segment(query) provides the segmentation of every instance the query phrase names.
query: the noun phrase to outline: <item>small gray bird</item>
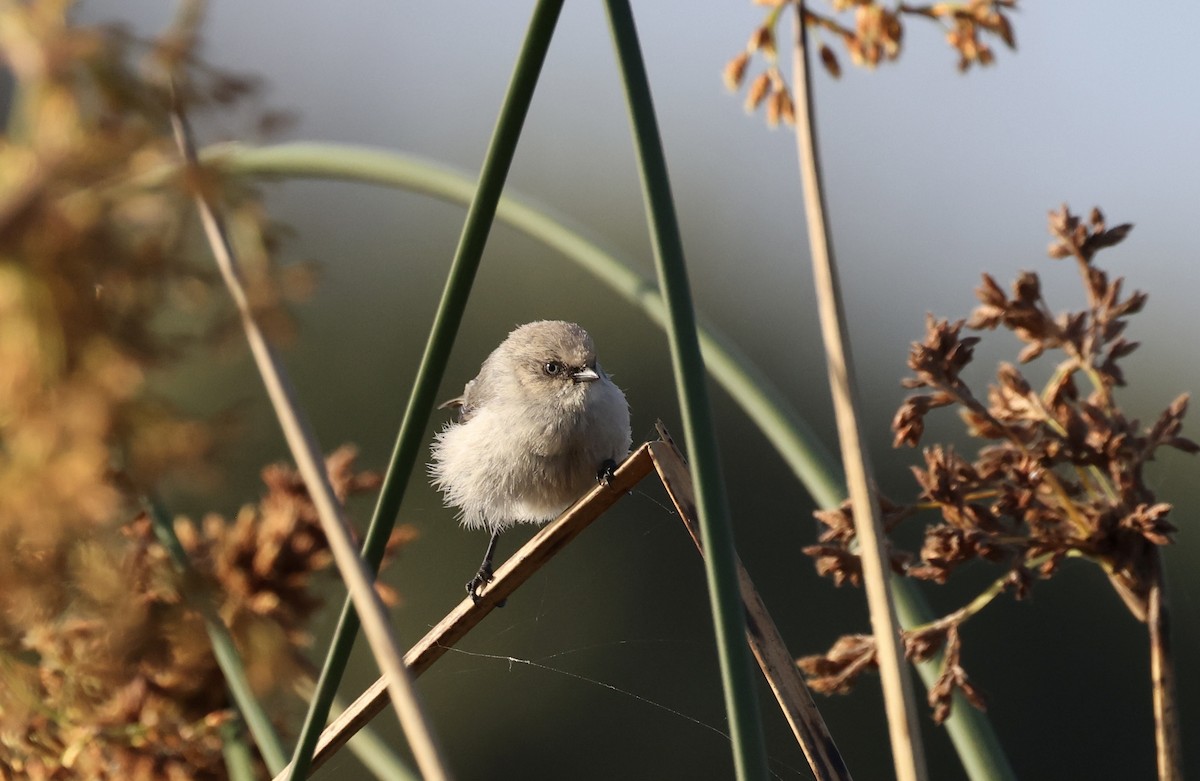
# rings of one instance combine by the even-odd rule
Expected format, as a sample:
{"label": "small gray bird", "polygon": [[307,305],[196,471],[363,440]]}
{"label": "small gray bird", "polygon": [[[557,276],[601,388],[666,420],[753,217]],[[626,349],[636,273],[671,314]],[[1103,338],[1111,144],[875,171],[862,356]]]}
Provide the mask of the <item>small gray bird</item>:
{"label": "small gray bird", "polygon": [[577,324],[559,321],[539,321],[517,327],[484,361],[478,375],[466,385],[462,395],[440,406],[458,408],[458,419],[435,436],[429,473],[448,506],[459,507],[461,523],[468,528],[487,528],[492,533],[485,557],[476,575],[466,585],[467,592],[477,601],[480,589],[493,580],[492,563],[500,533],[518,523],[541,524],[553,519],[599,480],[606,482],[618,462],[628,454],[631,442],[629,408],[624,394],[600,368],[591,337]]}

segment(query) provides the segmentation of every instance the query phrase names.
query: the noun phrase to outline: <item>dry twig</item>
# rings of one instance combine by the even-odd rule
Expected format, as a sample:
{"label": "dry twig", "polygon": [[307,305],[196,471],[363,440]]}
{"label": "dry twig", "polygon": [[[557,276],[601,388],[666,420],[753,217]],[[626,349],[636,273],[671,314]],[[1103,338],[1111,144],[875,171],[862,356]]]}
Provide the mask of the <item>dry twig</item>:
{"label": "dry twig", "polygon": [[847,327],[828,228],[817,152],[809,74],[806,27],[803,22],[804,2],[796,6],[793,78],[798,92],[796,134],[818,306],[841,449],[854,516],[854,520],[882,684],[895,768],[899,781],[916,781],[927,777],[912,683],[907,671],[899,625],[889,585],[889,565],[883,526],[877,511],[876,491],[859,424],[856,385],[850,356]]}
{"label": "dry twig", "polygon": [[[397,641],[390,628],[386,609],[373,585],[373,577],[358,554],[344,509],[334,494],[319,447],[307,423],[301,418],[292,388],[282,364],[256,320],[226,233],[201,184],[196,181],[194,196],[204,229],[223,278],[239,312],[243,328],[284,434],[316,509],[333,555],[362,620],[364,631],[383,676],[418,765],[426,779],[448,779],[449,775],[439,747],[405,668]],[[176,104],[171,115],[177,143],[192,176],[200,170],[195,147],[181,106]]]}

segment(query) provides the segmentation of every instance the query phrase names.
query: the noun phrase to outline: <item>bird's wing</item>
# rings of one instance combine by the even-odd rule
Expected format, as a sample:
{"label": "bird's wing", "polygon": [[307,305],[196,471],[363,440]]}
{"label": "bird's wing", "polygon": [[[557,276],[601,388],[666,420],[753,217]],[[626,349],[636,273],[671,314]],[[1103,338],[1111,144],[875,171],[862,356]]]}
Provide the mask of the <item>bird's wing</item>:
{"label": "bird's wing", "polygon": [[438,405],[438,409],[450,409],[455,411],[457,416],[457,421],[460,423],[465,422],[470,416],[473,409],[466,404],[464,396],[459,396],[445,401]]}
{"label": "bird's wing", "polygon": [[472,389],[476,384],[476,380],[471,380],[465,387],[463,393],[459,396],[447,400],[438,405],[438,409],[451,409],[456,411],[458,422],[462,423],[469,420],[477,406],[472,397]]}

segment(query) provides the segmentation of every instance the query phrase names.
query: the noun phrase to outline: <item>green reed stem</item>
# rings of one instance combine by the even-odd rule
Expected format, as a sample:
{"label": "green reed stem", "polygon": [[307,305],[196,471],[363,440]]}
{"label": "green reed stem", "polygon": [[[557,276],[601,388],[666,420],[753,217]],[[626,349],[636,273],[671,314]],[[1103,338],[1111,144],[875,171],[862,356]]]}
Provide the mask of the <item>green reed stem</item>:
{"label": "green reed stem", "polygon": [[[364,539],[363,557],[373,570],[377,570],[422,445],[425,426],[435,404],[436,397],[467,302],[540,72],[563,4],[563,0],[540,0],[533,13],[483,165],[479,184],[472,201],[403,418],[372,520]],[[294,753],[290,779],[305,778],[311,757],[351,651],[360,623],[351,601],[347,600],[336,628]]]}
{"label": "green reed stem", "polygon": [[221,738],[223,759],[231,781],[255,781],[255,764],[253,756],[240,731],[241,725],[237,719],[223,722],[218,729]]}
{"label": "green reed stem", "polygon": [[[185,597],[202,616],[218,666],[221,670],[234,702],[257,745],[265,763],[272,774],[279,772],[286,764],[286,754],[282,742],[265,710],[254,694],[232,636],[204,594],[196,585],[197,576],[183,547],[176,534],[169,515],[156,499],[147,498],[144,503],[156,538],[167,552],[182,578]],[[235,759],[241,755],[232,749],[227,755],[227,760]]]}
{"label": "green reed stem", "polygon": [[745,641],[746,627],[738,586],[733,534],[706,382],[706,373],[700,347],[681,240],[661,140],[633,16],[628,0],[609,0],[606,4],[629,109],[659,281],[669,314],[667,329],[677,390],[697,500],[697,511],[735,767],[738,779],[766,779],[768,768],[749,651]]}

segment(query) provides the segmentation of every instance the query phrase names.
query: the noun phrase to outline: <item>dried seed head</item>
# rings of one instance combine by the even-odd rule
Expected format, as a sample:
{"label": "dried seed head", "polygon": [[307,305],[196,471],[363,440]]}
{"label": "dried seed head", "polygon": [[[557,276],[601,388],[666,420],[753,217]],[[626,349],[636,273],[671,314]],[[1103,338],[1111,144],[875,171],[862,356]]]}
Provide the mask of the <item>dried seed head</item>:
{"label": "dried seed head", "polygon": [[774,34],[770,27],[763,25],[756,29],[752,34],[747,44],[746,48],[748,53],[762,52],[769,62],[773,62],[777,55]]}
{"label": "dried seed head", "polygon": [[848,635],[838,639],[825,655],[802,657],[796,661],[797,665],[805,674],[812,689],[825,694],[842,693],[848,692],[860,674],[875,665],[875,646],[873,637],[866,635]]}
{"label": "dried seed head", "polygon": [[795,126],[796,121],[795,108],[792,98],[789,91],[786,86],[781,86],[777,93],[779,104],[779,113],[780,117],[785,124],[789,126]]}
{"label": "dried seed head", "polygon": [[822,43],[819,49],[819,54],[822,65],[831,76],[836,79],[841,77],[841,68],[837,57],[831,47],[824,43]]}
{"label": "dried seed head", "polygon": [[745,102],[745,110],[749,113],[757,109],[762,103],[769,93],[771,88],[771,78],[766,72],[756,77],[749,88]]}
{"label": "dried seed head", "polygon": [[784,117],[785,104],[790,102],[785,92],[781,91],[774,88],[766,102],[766,121],[769,127],[773,129],[776,128]]}
{"label": "dried seed head", "polygon": [[[1053,314],[1036,273],[1022,272],[1007,294],[993,278],[984,274],[969,327],[989,330],[1004,327],[1024,342],[1018,358],[1024,363],[1058,350],[1062,357],[1043,390],[1036,389],[1014,363],[1000,363],[983,405],[961,376],[978,339],[960,335],[965,322],[927,317],[925,339],[912,345],[905,387],[926,389],[904,401],[892,421],[896,445],[916,445],[924,432],[926,414],[941,406],[957,406],[970,435],[986,440],[973,460],[937,444],[923,450],[925,465],[912,470],[920,489],[919,504],[889,513],[896,520],[920,510],[935,510],[941,518],[927,526],[919,556],[910,564],[893,554],[908,576],[945,583],[962,565],[977,560],[1003,562],[1008,572],[997,582],[1024,598],[1036,578],[1050,578],[1068,556],[1084,556],[1100,564],[1135,616],[1144,621],[1155,548],[1172,543],[1176,529],[1169,520],[1171,505],[1158,499],[1143,477],[1143,468],[1163,445],[1196,454],[1200,445],[1180,435],[1188,397],[1180,395],[1148,429],[1128,418],[1116,404],[1111,390],[1126,381],[1120,364],[1139,344],[1125,337],[1128,316],[1142,309],[1146,296],[1136,292],[1125,297],[1122,278],[1112,279],[1095,264],[1095,253],[1124,239],[1129,226],[1109,227],[1101,211],[1093,210],[1085,223],[1064,207],[1050,215],[1051,230],[1062,253],[1078,259],[1089,306],[1082,311]],[[937,719],[946,717],[956,688],[979,708],[984,701],[959,664],[958,624],[973,612],[941,618],[927,634],[905,638],[911,655],[926,655],[945,638],[947,661],[929,699]],[[853,555],[853,519],[848,506],[818,516],[824,527],[817,545],[805,550],[817,559],[818,571],[841,583],[861,580],[858,558]],[[849,638],[846,645],[802,665],[822,691],[842,691],[851,685],[865,653]],[[1077,385],[1082,378],[1092,387],[1086,397]]]}
{"label": "dried seed head", "polygon": [[748,64],[750,55],[746,52],[742,52],[731,59],[726,65],[723,71],[723,80],[727,89],[731,91],[737,91],[740,87],[743,81]]}

